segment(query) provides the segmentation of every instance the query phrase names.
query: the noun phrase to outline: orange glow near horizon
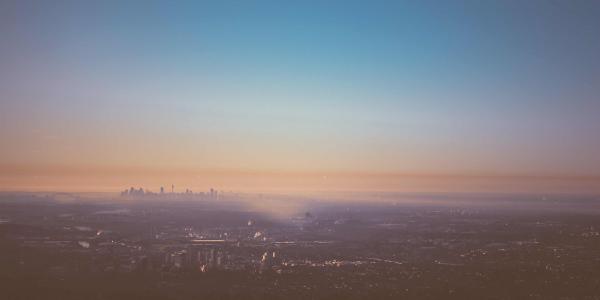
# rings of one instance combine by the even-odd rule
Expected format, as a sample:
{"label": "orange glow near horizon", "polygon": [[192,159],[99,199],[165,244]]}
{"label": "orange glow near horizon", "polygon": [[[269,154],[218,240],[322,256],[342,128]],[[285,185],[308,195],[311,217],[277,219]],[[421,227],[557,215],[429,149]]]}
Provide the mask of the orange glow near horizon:
{"label": "orange glow near horizon", "polygon": [[162,185],[168,191],[173,183],[179,192],[189,188],[195,191],[204,191],[213,188],[224,191],[238,192],[314,194],[332,192],[376,192],[441,193],[447,192],[468,193],[532,193],[541,194],[564,193],[600,193],[600,177],[584,176],[575,177],[559,176],[528,176],[449,174],[410,174],[355,172],[290,172],[231,170],[206,170],[124,167],[48,167],[44,168],[34,167],[2,166],[0,170],[0,191],[16,191],[117,192],[131,186],[157,192]]}
{"label": "orange glow near horizon", "polygon": [[528,11],[519,3],[435,3],[404,3],[351,6],[331,3],[287,5],[209,2],[143,5],[99,1],[95,3],[41,1],[23,5],[16,1],[0,7],[0,190],[51,190],[112,191],[134,185],[154,189],[170,184],[195,189],[310,191],[333,190],[544,192],[586,193],[600,190],[600,139],[599,36],[596,15],[578,15],[549,3],[529,4]]}

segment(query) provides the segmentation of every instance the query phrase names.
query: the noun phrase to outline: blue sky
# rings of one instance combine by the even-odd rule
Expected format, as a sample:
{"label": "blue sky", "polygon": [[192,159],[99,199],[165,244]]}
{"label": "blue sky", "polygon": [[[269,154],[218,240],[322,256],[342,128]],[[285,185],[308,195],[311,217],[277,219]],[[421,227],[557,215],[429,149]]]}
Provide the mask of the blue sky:
{"label": "blue sky", "polygon": [[356,171],[404,173],[597,175],[600,163],[597,153],[600,146],[600,84],[600,3],[591,1],[154,1],[4,1],[0,6],[0,112],[1,138],[12,141],[0,151],[0,165],[114,165],[302,171]]}

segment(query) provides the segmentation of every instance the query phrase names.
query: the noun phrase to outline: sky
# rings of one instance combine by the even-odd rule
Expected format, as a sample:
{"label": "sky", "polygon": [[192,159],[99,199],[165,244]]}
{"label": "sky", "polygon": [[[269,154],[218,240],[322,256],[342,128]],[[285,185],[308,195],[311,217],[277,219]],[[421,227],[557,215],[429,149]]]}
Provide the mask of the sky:
{"label": "sky", "polygon": [[[513,178],[511,184],[483,184],[489,190],[526,185],[524,178],[564,179],[572,184],[561,190],[600,188],[600,1],[154,1],[7,1],[0,4],[0,190],[31,189],[111,190],[118,187],[171,185],[244,190],[286,187],[328,189],[402,189],[408,186],[415,190],[481,189],[476,180]],[[430,179],[444,184],[404,184],[413,178]],[[557,184],[532,184],[530,190],[543,191]]]}

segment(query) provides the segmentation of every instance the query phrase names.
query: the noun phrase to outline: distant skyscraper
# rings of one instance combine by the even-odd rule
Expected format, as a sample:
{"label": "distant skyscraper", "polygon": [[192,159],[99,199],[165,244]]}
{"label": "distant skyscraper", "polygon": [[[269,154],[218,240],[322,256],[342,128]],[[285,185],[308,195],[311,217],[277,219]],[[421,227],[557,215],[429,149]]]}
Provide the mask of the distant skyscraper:
{"label": "distant skyscraper", "polygon": [[172,184],[172,193],[174,193],[174,184]]}
{"label": "distant skyscraper", "polygon": [[164,194],[164,187],[161,186],[160,189],[160,193],[163,194]]}

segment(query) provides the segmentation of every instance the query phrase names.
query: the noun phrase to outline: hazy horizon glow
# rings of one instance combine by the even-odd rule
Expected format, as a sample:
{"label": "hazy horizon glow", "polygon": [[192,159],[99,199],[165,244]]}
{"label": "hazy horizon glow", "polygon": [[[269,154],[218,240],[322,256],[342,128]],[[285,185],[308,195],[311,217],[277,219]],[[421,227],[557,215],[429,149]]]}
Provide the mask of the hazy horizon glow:
{"label": "hazy horizon glow", "polygon": [[105,190],[133,185],[154,188],[171,185],[242,190],[281,189],[342,189],[450,191],[598,191],[600,172],[600,58],[600,3],[596,1],[396,1],[342,1],[283,3],[275,1],[175,1],[80,2],[76,1],[1,1],[0,16],[0,190],[42,190],[46,189]]}

